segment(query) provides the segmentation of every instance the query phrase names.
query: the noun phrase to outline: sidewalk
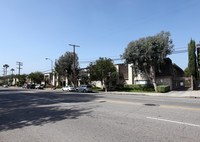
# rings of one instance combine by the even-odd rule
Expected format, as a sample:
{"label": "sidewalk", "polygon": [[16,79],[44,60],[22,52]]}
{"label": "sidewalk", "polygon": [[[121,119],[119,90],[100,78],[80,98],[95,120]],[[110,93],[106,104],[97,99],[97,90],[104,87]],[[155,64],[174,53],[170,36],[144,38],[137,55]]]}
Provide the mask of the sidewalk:
{"label": "sidewalk", "polygon": [[102,92],[102,93],[107,94],[111,94],[126,95],[139,95],[154,96],[158,96],[173,97],[199,97],[200,99],[200,90],[190,91],[192,90],[188,90],[186,91],[172,91],[165,93],[150,93],[140,92],[142,93],[138,92]]}

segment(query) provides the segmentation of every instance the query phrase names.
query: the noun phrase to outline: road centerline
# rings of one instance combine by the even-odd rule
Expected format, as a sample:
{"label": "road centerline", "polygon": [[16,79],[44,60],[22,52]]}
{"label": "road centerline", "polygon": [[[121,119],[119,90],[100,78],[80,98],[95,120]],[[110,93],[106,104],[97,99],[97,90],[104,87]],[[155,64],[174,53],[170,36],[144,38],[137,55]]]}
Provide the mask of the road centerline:
{"label": "road centerline", "polygon": [[[133,105],[145,105],[145,103],[133,102],[123,101],[111,100],[101,99],[97,99],[97,101],[111,102],[114,103],[128,104]],[[155,106],[163,108],[168,108],[179,109],[194,110],[199,110],[200,112],[200,108],[192,108],[186,107],[176,106],[162,105],[155,105]]]}

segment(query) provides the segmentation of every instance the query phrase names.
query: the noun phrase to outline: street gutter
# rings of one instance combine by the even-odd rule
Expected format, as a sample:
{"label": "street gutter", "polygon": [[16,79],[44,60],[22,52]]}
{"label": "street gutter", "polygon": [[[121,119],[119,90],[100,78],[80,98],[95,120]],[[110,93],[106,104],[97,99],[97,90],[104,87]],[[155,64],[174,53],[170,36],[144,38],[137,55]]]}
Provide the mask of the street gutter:
{"label": "street gutter", "polygon": [[198,91],[172,91],[165,93],[156,93],[140,92],[98,92],[100,93],[105,94],[109,94],[124,95],[134,95],[149,96],[154,96],[169,97],[180,97],[189,98],[187,97],[192,98],[200,98],[200,90],[196,90]]}

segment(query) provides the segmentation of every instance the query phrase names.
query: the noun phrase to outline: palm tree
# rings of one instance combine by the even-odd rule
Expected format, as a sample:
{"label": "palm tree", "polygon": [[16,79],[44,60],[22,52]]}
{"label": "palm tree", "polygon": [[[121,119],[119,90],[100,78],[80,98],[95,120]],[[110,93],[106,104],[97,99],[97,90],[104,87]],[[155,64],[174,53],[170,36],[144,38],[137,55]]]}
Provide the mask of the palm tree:
{"label": "palm tree", "polygon": [[[7,68],[9,68],[9,66],[10,65],[7,64],[3,65],[3,66],[5,70],[5,78],[6,80],[7,74]],[[4,81],[5,84],[5,80]]]}

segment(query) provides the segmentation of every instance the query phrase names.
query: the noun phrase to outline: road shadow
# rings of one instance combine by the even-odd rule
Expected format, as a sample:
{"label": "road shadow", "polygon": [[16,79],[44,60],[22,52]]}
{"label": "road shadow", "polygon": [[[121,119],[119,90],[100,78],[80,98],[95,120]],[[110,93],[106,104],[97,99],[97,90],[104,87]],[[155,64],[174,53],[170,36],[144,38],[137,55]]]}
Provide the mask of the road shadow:
{"label": "road shadow", "polygon": [[[87,103],[85,106],[80,106],[79,104],[75,105],[71,104],[74,103],[89,102],[94,100],[98,98],[98,96],[93,96],[85,94],[81,96],[82,95],[73,96],[67,95],[61,95],[60,93],[56,92],[49,93],[49,92],[28,93],[24,92],[15,92],[11,91],[9,94],[0,93],[0,131],[4,131],[31,126],[36,126],[45,124],[49,123],[53,123],[67,119],[77,119],[82,116],[91,113],[93,108],[88,107]],[[60,105],[60,103],[64,103],[64,105]]]}
{"label": "road shadow", "polygon": [[21,91],[27,91],[27,89],[22,89],[18,88],[14,89],[16,88],[2,88],[1,86],[0,91],[1,92],[15,92],[20,90]]}

